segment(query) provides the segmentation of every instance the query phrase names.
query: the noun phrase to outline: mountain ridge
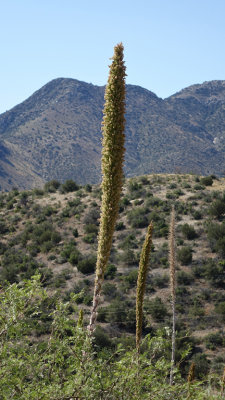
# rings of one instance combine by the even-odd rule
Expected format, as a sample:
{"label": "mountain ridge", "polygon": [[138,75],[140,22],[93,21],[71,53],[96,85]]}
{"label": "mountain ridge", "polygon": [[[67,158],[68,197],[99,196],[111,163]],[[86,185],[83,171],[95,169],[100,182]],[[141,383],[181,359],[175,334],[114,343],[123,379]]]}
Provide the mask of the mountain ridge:
{"label": "mountain ridge", "polygon": [[[51,81],[35,92],[26,100],[0,115],[0,189],[8,190],[15,186],[22,189],[27,189],[37,186],[42,186],[45,181],[53,179],[61,180],[73,179],[80,183],[99,183],[101,178],[100,168],[102,111],[104,102],[104,86],[99,86],[69,78],[58,78]],[[210,81],[190,86],[165,99],[160,98],[152,92],[137,85],[126,85],[126,142],[125,175],[132,176],[153,173],[192,172],[204,175],[211,174],[221,175],[225,169],[225,81]]]}

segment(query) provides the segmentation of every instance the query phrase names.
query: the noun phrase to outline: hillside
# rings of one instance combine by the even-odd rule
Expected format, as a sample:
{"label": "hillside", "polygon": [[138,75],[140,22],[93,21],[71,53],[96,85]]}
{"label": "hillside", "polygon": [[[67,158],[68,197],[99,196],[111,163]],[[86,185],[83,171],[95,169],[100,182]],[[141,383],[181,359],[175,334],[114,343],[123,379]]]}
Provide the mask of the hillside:
{"label": "hillside", "polygon": [[[202,363],[207,374],[209,367],[220,372],[225,359],[224,325],[225,319],[225,297],[224,293],[225,277],[225,248],[224,244],[225,224],[225,178],[218,179],[214,177],[201,178],[196,175],[164,175],[160,174],[128,179],[125,183],[109,266],[106,273],[101,304],[98,315],[99,331],[99,346],[108,346],[117,337],[126,344],[131,343],[135,328],[135,290],[139,257],[147,226],[150,220],[154,220],[154,229],[153,246],[145,300],[145,314],[144,333],[150,332],[154,333],[156,329],[171,325],[171,318],[167,239],[171,205],[175,203],[176,217],[177,271],[177,301],[178,357],[185,345],[190,344],[192,357]],[[65,300],[70,298],[70,293],[82,293],[77,300],[78,306],[84,310],[86,324],[89,316],[92,298],[96,255],[100,200],[100,189],[98,185],[77,186],[69,180],[60,186],[54,181],[45,185],[44,189],[21,192],[14,190],[8,193],[2,193],[0,199],[0,282],[3,286],[6,279],[12,283],[32,276],[38,268],[41,272],[43,285],[47,287],[50,295],[54,297],[55,292]],[[49,333],[49,319],[45,318],[37,323],[36,336]],[[52,308],[50,301],[46,313]]]}
{"label": "hillside", "polygon": [[[67,179],[73,179],[80,184],[100,182],[101,124],[105,88],[72,79],[59,78],[48,83],[26,100],[12,109],[0,115],[0,190],[9,190],[13,187],[24,189],[40,187],[48,180],[57,179],[63,182]],[[212,81],[189,87],[164,100],[147,90],[138,86],[127,85],[126,126],[126,152],[125,173],[127,177],[153,173],[188,173],[192,172],[204,175],[213,174],[221,176],[225,169],[225,81]]]}

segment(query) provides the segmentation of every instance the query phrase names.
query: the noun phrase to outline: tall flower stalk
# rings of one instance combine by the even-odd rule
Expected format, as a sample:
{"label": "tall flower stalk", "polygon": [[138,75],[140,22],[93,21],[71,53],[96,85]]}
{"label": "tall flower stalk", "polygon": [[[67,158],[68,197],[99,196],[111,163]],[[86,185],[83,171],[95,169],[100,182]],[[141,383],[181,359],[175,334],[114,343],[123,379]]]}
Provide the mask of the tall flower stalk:
{"label": "tall flower stalk", "polygon": [[125,75],[126,77],[123,55],[123,46],[120,42],[114,49],[114,54],[112,58],[112,63],[110,68],[108,81],[105,92],[105,103],[103,113],[102,132],[103,136],[102,145],[102,199],[100,225],[98,239],[98,245],[95,284],[92,309],[88,331],[93,331],[95,325],[102,284],[109,257],[112,244],[112,240],[119,209],[119,203],[122,187],[123,177],[124,147],[125,137],[124,133],[125,125]]}
{"label": "tall flower stalk", "polygon": [[143,315],[143,303],[146,285],[147,273],[149,265],[150,256],[152,241],[153,223],[152,225],[152,221],[148,227],[148,228],[144,243],[142,249],[139,265],[137,284],[136,303],[136,347],[138,354],[140,351],[140,346],[142,333]]}
{"label": "tall flower stalk", "polygon": [[175,342],[176,336],[175,338],[176,320],[176,312],[175,308],[176,300],[176,295],[175,291],[176,287],[175,266],[176,261],[175,240],[175,210],[173,205],[171,213],[171,217],[169,231],[169,255],[170,277],[170,287],[171,293],[172,315],[172,349],[171,360],[170,381],[170,385],[174,384],[173,383],[173,379],[175,360]]}

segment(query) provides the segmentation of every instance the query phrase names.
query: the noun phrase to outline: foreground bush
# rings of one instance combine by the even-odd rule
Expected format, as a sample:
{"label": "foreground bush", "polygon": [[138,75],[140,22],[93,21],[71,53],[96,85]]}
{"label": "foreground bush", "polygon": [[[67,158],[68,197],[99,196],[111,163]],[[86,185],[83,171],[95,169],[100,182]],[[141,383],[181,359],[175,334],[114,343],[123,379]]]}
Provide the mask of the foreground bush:
{"label": "foreground bush", "polygon": [[[175,374],[175,385],[169,386],[168,379],[169,365],[164,356],[168,343],[167,338],[156,336],[152,338],[146,336],[143,342],[142,350],[138,362],[135,350],[126,351],[120,346],[114,349],[104,335],[104,340],[96,333],[97,337],[92,339],[86,329],[82,327],[82,318],[77,323],[74,319],[76,295],[71,300],[64,304],[56,299],[52,302],[48,297],[46,291],[40,287],[40,277],[34,277],[32,281],[11,285],[0,292],[0,354],[1,364],[0,377],[1,387],[0,400],[12,400],[58,400],[79,399],[140,400],[144,399],[159,400],[176,400],[191,398],[197,400],[222,399],[218,393],[213,394],[211,387],[206,389],[197,383],[190,386],[181,380],[177,370]],[[36,339],[34,327],[45,318],[43,304],[51,302],[51,313],[48,327],[50,336],[43,335]],[[111,350],[96,352],[96,349],[109,348],[110,344]]]}

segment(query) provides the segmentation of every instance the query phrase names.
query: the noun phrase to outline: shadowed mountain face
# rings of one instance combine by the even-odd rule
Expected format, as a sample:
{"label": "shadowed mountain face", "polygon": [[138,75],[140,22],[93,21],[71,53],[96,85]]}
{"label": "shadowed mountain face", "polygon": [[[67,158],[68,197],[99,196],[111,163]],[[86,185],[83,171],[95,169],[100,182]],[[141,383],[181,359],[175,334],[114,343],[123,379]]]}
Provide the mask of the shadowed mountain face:
{"label": "shadowed mountain face", "polygon": [[[72,79],[59,78],[48,83],[25,101],[0,116],[0,189],[7,190],[14,186],[25,189],[40,186],[46,181],[53,179],[63,181],[70,178],[80,183],[98,183],[101,179],[101,124],[104,99],[104,87],[99,87]],[[125,175],[132,176],[153,173],[191,172],[203,174],[213,174],[221,175],[225,170],[225,81],[213,81],[191,86],[164,100],[147,90],[137,86],[127,85],[126,128],[126,146]]]}

